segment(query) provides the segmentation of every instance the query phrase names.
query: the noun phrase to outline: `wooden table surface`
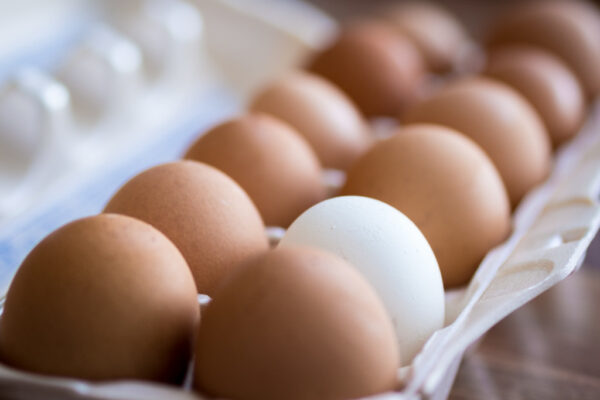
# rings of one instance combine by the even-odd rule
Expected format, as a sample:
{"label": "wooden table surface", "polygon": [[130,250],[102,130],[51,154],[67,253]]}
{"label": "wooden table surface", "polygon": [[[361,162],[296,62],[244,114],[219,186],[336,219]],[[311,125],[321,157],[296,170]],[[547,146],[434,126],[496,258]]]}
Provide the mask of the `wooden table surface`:
{"label": "wooden table surface", "polygon": [[600,400],[600,261],[595,253],[600,249],[600,240],[597,238],[582,269],[512,314],[488,332],[475,350],[466,355],[462,363],[450,396],[453,400],[482,399],[544,399],[548,400],[589,399]]}
{"label": "wooden table surface", "polygon": [[[486,334],[478,346],[464,357],[449,399],[543,399],[550,400],[589,399],[600,400],[600,239],[597,238],[590,249],[584,267],[567,279],[508,317]],[[446,0],[442,2],[459,16],[474,36],[481,36],[488,22],[506,2],[491,2],[476,0]],[[360,18],[372,14],[374,10],[387,5],[391,0],[309,0],[340,20]]]}

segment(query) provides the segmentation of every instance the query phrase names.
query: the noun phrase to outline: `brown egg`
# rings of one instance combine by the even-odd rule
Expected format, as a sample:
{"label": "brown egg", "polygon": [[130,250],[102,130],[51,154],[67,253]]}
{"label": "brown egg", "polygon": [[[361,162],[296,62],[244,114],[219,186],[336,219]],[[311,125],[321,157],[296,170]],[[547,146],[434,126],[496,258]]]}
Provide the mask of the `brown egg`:
{"label": "brown egg", "polygon": [[345,93],[326,80],[318,76],[298,71],[289,74],[271,83],[255,96],[250,105],[251,110],[270,114],[288,123],[298,131],[310,143],[323,165],[329,168],[346,169],[367,149],[371,142],[367,125],[355,106]]}
{"label": "brown egg", "polygon": [[256,208],[245,192],[229,177],[217,169],[202,163],[191,161],[180,161],[157,166],[139,174],[124,185],[113,197],[105,208],[105,212],[129,215],[149,223],[165,234],[180,250],[192,271],[199,293],[212,295],[217,285],[244,260],[268,249],[268,243],[261,218]]}
{"label": "brown egg", "polygon": [[600,39],[600,14],[595,5],[582,1],[549,0],[527,2],[519,4],[508,12],[504,17],[499,19],[490,34],[488,42],[490,46],[503,45],[513,43],[522,43],[541,47],[561,57],[572,69],[578,77],[588,96],[592,97],[600,93]]}
{"label": "brown egg", "polygon": [[138,379],[180,383],[185,375],[190,356],[194,333],[199,319],[199,310],[193,278],[181,254],[165,236],[149,225],[129,217],[114,215],[101,215],[78,220],[64,226],[48,236],[29,254],[19,269],[8,292],[0,326],[0,359],[8,365],[36,373],[95,380]]}
{"label": "brown egg", "polygon": [[346,399],[363,397],[394,389],[396,382],[396,371],[399,365],[394,331],[391,321],[378,297],[362,276],[343,260],[331,254],[305,247],[290,247],[273,250],[247,264],[221,286],[205,312],[198,336],[195,364],[195,387],[218,398],[253,399]]}
{"label": "brown egg", "polygon": [[513,206],[517,205],[521,199],[531,188],[540,183],[547,177],[551,163],[551,150],[550,139],[539,117],[531,105],[516,90],[501,82],[483,78],[468,78],[450,84],[431,97],[407,112],[404,119],[405,123],[433,123],[447,126],[467,135],[483,148],[494,163],[503,179]]}
{"label": "brown egg", "polygon": [[435,72],[446,72],[454,68],[461,60],[470,44],[468,36],[461,24],[451,13],[442,6],[438,4],[420,1],[409,1],[396,4],[383,13],[383,18],[401,33],[411,40],[418,48],[429,69]]}
{"label": "brown egg", "polygon": [[486,74],[493,78],[503,81],[518,90],[534,107],[542,119],[555,147],[574,136],[582,125],[585,109],[585,99],[583,91],[574,75],[564,63],[553,55],[537,47],[518,46],[502,47],[495,50],[490,54],[486,70]]}
{"label": "brown egg", "polygon": [[438,261],[445,287],[450,288],[468,283],[483,257],[491,248],[500,243],[507,237],[510,229],[510,206],[506,191],[498,172],[483,150],[467,137],[446,127],[434,125],[408,125],[392,137],[377,144],[352,167],[342,191],[342,195],[360,195],[374,198],[392,205],[412,220],[422,232],[431,246]]}
{"label": "brown egg", "polygon": [[344,29],[337,39],[332,45],[316,55],[309,66],[310,70],[330,80],[337,85],[351,97],[365,115],[369,117],[384,116],[395,116],[408,104],[413,101],[424,78],[424,66],[423,61],[417,49],[410,40],[400,35],[387,25],[369,22],[352,25]]}
{"label": "brown egg", "polygon": [[267,225],[286,227],[305,210],[325,198],[326,192],[321,177],[321,169],[318,159],[306,141],[290,126],[266,114],[248,114],[223,123],[217,126],[198,139],[186,153],[185,158],[203,162],[218,168],[236,181],[245,190],[256,205]]}

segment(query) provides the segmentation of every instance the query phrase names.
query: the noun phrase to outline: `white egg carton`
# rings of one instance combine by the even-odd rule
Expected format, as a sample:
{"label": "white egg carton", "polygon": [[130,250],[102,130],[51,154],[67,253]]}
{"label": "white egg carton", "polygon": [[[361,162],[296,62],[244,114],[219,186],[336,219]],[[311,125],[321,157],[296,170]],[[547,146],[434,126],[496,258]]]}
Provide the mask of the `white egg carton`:
{"label": "white egg carton", "polygon": [[[8,37],[21,36],[26,50],[33,47],[37,53],[30,62],[18,62],[27,56],[11,56],[18,61],[11,63],[0,58],[0,227],[28,211],[45,206],[44,202],[80,185],[89,175],[141,152],[148,144],[161,140],[172,131],[173,121],[188,120],[195,105],[197,115],[207,108],[208,96],[220,91],[229,104],[201,125],[205,126],[239,109],[241,97],[281,71],[299,63],[299,57],[331,31],[335,25],[332,20],[310,7],[294,1],[269,5],[257,2],[251,8],[245,2],[221,0],[133,0],[126,3],[114,0],[105,2],[60,0],[55,7],[68,15],[60,18],[52,13],[47,14],[55,21],[67,21],[58,31],[47,28],[48,43],[42,41],[40,32],[31,32],[29,44],[20,23],[6,33],[12,20],[26,21],[38,14],[37,8],[45,9],[45,2],[29,0],[30,14],[25,6],[0,6],[0,32]],[[295,16],[294,21],[311,21],[311,29],[296,37],[278,25],[286,14]],[[183,147],[166,144],[174,159]],[[178,141],[187,144],[197,133],[197,128]],[[0,36],[0,55],[9,51]]]}
{"label": "white egg carton", "polygon": [[[600,206],[597,198],[600,191],[600,106],[590,112],[589,120],[577,138],[559,151],[551,177],[526,197],[514,215],[514,232],[507,241],[486,256],[469,286],[446,294],[446,326],[431,337],[411,366],[398,370],[402,385],[397,392],[376,396],[371,399],[445,399],[449,392],[465,350],[501,319],[569,275],[578,268],[590,243],[600,227]],[[229,82],[242,94],[248,94],[259,85],[296,63],[337,29],[331,18],[298,1],[193,0],[202,12],[206,23],[207,51],[214,63],[224,69]],[[113,168],[84,170],[88,183],[72,178],[70,185],[60,183],[54,199],[0,226],[0,298],[5,292],[13,273],[28,250],[50,231],[74,218],[97,212],[119,184],[142,167],[176,157],[191,138],[182,126],[165,126],[150,118],[142,130],[171,131],[144,142],[142,133],[134,138],[146,144],[133,153],[105,154],[102,160],[116,163]],[[200,395],[190,391],[158,384],[129,381],[106,383],[92,383],[69,379],[39,376],[0,365],[0,398],[21,399],[98,399],[107,400],[202,399]],[[177,118],[201,125],[238,107],[233,96],[229,97],[221,90],[206,90],[197,102],[189,103],[197,115],[202,107],[205,114],[190,119],[178,114]],[[52,89],[54,106],[50,107],[39,89],[57,84],[45,75],[35,71],[18,84],[33,88],[34,103],[43,110],[66,107],[58,91]],[[143,110],[158,112],[159,97],[166,93],[157,91],[154,98],[147,92],[141,92],[153,106]],[[115,117],[115,121],[104,126],[112,128],[137,125]],[[212,31],[213,38],[222,37],[221,45],[210,37]],[[144,30],[129,33],[143,37]],[[121,157],[134,157],[125,164]],[[134,88],[132,96],[141,95]],[[274,237],[282,233],[274,230]],[[149,68],[160,69],[160,64]]]}
{"label": "white egg carton", "polygon": [[[6,78],[0,88],[0,224],[4,224],[28,210],[42,207],[43,203],[85,180],[91,173],[128,157],[163,134],[158,128],[177,116],[181,108],[207,91],[212,72],[203,51],[203,24],[199,13],[193,6],[181,1],[151,1],[148,6],[128,15],[128,21],[102,21],[94,17],[90,6],[72,17],[84,18],[89,24],[77,29],[63,29],[71,32],[62,44],[50,43],[46,46],[60,55],[49,63],[41,56],[29,63],[22,62]],[[154,38],[171,57],[159,65],[150,62],[143,35],[134,38],[123,33],[127,28],[135,26],[155,31]]]}

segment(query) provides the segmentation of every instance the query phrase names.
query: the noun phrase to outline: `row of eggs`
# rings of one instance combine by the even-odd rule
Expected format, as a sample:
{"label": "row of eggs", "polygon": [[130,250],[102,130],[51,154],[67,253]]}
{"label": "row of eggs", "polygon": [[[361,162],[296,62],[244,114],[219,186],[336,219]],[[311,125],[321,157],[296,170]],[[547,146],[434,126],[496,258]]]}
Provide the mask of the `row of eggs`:
{"label": "row of eggs", "polygon": [[[444,289],[467,284],[483,255],[509,235],[511,210],[531,188],[545,179],[550,169],[552,148],[573,136],[583,120],[586,99],[597,92],[592,78],[587,74],[600,54],[589,38],[600,26],[597,12],[585,3],[551,1],[531,4],[504,20],[494,32],[492,43],[520,42],[528,44],[493,50],[485,72],[496,79],[473,77],[453,81],[424,99],[418,99],[417,76],[425,69],[416,61],[423,53],[431,71],[447,70],[453,61],[416,50],[413,43],[385,25],[370,22],[349,27],[330,47],[314,57],[307,72],[295,72],[268,85],[251,100],[249,113],[221,124],[198,138],[181,161],[157,166],[133,178],[114,195],[102,215],[72,222],[47,237],[26,257],[11,286],[0,325],[0,358],[7,364],[34,372],[96,380],[131,378],[181,383],[191,351],[195,347],[195,386],[206,394],[234,398],[355,398],[396,388],[398,366],[409,364],[432,333],[444,325]],[[394,115],[407,124],[386,140],[375,140],[360,113],[369,116]],[[330,200],[321,177],[321,166],[347,170],[346,182]],[[289,227],[277,247],[270,251],[263,224]],[[201,327],[196,293],[209,294],[213,299],[203,313]],[[554,31],[574,42],[561,48]],[[540,38],[540,30],[556,40]],[[415,17],[393,21],[415,21]]]}

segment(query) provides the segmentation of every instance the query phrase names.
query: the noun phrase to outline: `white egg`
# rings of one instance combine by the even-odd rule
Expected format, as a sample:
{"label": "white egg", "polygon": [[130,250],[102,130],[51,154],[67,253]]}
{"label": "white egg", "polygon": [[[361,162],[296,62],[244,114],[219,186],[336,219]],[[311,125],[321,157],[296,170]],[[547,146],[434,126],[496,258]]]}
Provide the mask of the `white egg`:
{"label": "white egg", "polygon": [[342,257],[357,268],[377,291],[393,321],[396,331],[402,365],[408,365],[434,331],[443,327],[445,309],[443,285],[441,275],[434,253],[423,235],[413,222],[398,210],[378,200],[356,196],[345,196],[326,200],[310,208],[293,222],[278,246],[303,245],[321,248]]}

